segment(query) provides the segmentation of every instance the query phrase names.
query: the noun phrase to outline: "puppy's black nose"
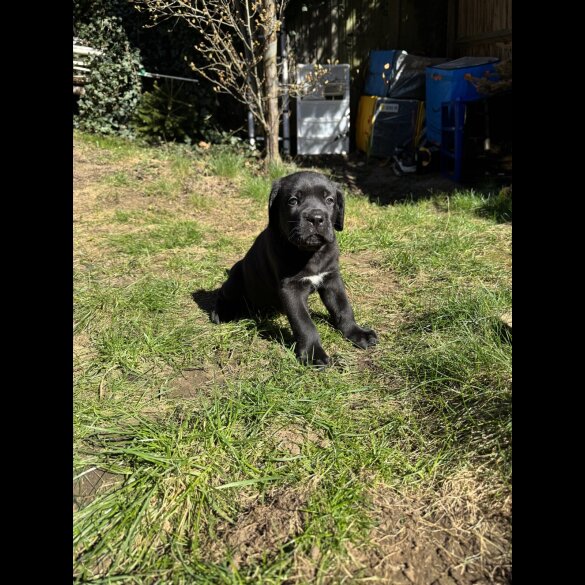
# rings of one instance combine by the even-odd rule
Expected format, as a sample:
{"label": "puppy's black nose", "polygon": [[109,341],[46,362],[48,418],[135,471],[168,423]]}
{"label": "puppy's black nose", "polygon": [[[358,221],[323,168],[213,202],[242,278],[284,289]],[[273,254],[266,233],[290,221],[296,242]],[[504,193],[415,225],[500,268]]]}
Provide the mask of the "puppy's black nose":
{"label": "puppy's black nose", "polygon": [[310,212],[306,214],[305,219],[315,226],[317,226],[323,224],[324,220],[324,216],[319,212]]}

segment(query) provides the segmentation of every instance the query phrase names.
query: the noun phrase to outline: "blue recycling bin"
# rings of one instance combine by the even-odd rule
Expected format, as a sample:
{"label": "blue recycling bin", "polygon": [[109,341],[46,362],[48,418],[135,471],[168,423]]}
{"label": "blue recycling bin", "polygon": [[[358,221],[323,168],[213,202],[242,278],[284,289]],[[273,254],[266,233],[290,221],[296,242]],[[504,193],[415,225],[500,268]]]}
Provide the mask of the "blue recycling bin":
{"label": "blue recycling bin", "polygon": [[441,109],[441,146],[440,150],[441,166],[441,172],[446,176],[458,182],[461,181],[462,175],[464,134],[466,113],[466,102],[456,99],[455,101],[443,103]]}
{"label": "blue recycling bin", "polygon": [[453,102],[457,100],[463,102],[474,101],[483,97],[469,81],[464,78],[467,73],[478,79],[488,74],[491,79],[496,79],[495,66],[500,60],[492,57],[464,57],[448,62],[426,68],[426,134],[429,141],[438,145],[441,145],[441,131],[442,103]]}
{"label": "blue recycling bin", "polygon": [[[396,58],[403,51],[397,50],[372,50],[369,54],[368,66],[363,93],[365,95],[383,97],[387,97],[389,77],[393,74]],[[387,76],[384,79],[383,75]]]}

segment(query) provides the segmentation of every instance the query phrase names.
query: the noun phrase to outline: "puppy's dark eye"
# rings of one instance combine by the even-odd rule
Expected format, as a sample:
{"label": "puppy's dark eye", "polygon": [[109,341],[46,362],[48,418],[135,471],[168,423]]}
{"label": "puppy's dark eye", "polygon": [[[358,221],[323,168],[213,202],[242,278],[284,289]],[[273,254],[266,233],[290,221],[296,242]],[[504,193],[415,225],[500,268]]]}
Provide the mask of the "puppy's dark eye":
{"label": "puppy's dark eye", "polygon": [[298,204],[299,200],[297,198],[293,197],[289,199],[288,202],[289,205],[294,206]]}
{"label": "puppy's dark eye", "polygon": [[331,196],[328,196],[326,199],[326,203],[330,205],[334,204],[335,203],[335,199]]}

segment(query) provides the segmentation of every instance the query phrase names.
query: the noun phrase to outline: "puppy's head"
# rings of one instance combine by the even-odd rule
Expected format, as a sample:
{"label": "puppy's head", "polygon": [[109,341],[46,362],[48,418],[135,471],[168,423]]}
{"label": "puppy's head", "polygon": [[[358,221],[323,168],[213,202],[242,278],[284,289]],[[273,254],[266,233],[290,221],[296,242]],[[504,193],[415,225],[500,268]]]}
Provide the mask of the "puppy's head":
{"label": "puppy's head", "polygon": [[316,250],[326,243],[332,243],[335,239],[334,230],[342,231],[344,220],[344,197],[340,186],[330,181],[320,173],[303,171],[284,177],[273,183],[269,201],[269,227],[279,232],[290,242],[301,250]]}

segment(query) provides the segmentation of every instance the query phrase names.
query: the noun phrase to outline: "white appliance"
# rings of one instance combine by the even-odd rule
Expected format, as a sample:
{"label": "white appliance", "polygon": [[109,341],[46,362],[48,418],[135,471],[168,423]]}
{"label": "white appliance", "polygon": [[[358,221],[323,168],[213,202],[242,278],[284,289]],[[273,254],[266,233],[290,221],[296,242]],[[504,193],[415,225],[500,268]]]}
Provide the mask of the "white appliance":
{"label": "white appliance", "polygon": [[298,64],[297,69],[297,83],[308,91],[296,100],[297,126],[297,155],[347,154],[349,150],[350,108],[350,77],[349,64],[328,65]]}

